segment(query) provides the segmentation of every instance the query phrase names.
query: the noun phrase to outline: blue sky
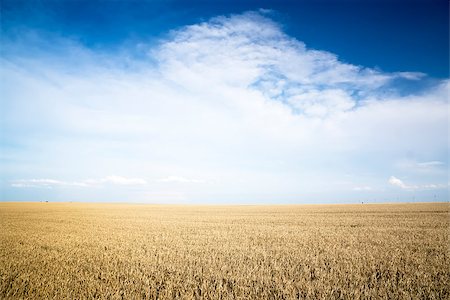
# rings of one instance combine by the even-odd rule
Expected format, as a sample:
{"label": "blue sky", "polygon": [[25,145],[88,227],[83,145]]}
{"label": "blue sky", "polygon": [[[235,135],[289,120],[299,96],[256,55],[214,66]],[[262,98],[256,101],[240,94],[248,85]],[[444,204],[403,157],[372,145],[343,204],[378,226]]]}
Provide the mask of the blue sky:
{"label": "blue sky", "polygon": [[95,1],[2,1],[1,38],[1,82],[0,201],[94,201],[172,203],[321,203],[404,201],[443,201],[448,199],[448,116],[448,3],[444,1]]}

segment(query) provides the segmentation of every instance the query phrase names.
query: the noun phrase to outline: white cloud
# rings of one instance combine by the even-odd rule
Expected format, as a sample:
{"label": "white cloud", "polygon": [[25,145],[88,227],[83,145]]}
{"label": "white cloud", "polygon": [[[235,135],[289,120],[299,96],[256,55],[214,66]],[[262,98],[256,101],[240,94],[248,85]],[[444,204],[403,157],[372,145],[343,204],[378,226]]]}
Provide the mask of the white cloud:
{"label": "white cloud", "polygon": [[426,74],[419,72],[397,72],[396,74],[400,77],[410,80],[419,80],[427,76],[426,75]]}
{"label": "white cloud", "polygon": [[120,185],[145,185],[147,184],[146,180],[139,178],[130,178],[119,176],[109,176],[99,179],[88,179],[81,181],[64,181],[52,179],[23,179],[15,180],[11,181],[11,186],[14,187],[24,188],[31,187],[43,187],[47,188],[60,187],[90,187],[101,186],[105,184]]}
{"label": "white cloud", "polygon": [[30,179],[28,180],[17,180],[12,182],[10,186],[17,187],[45,187],[50,188],[54,186],[57,186],[66,185],[66,182],[61,181],[52,179]]}
{"label": "white cloud", "polygon": [[445,165],[444,164],[444,163],[440,161],[429,161],[425,162],[420,162],[416,164],[419,166],[425,168],[441,166]]}
{"label": "white cloud", "polygon": [[407,185],[401,180],[393,176],[391,176],[388,181],[391,185],[399,187],[403,189],[414,189],[415,187]]}
{"label": "white cloud", "polygon": [[324,91],[316,90],[310,90],[303,93],[296,94],[296,95],[289,98],[289,103],[298,111],[308,116],[317,117],[326,117],[336,113],[348,111],[355,107],[356,102],[345,90],[337,89],[329,89]]}
{"label": "white cloud", "polygon": [[[329,52],[307,49],[303,43],[287,36],[282,32],[277,24],[255,13],[248,13],[227,18],[219,17],[207,22],[186,27],[172,33],[168,41],[151,53],[158,58],[163,77],[190,91],[205,93],[204,86],[215,86],[219,94],[225,86],[229,93],[238,88],[259,92],[252,95],[252,99],[259,94],[276,101],[283,101],[298,113],[326,116],[330,110],[346,111],[355,106],[356,98],[352,98],[350,94],[373,91],[395,77],[406,77],[409,73],[389,74],[340,62],[336,56]],[[231,105],[235,104],[233,99],[226,99]]]}
{"label": "white cloud", "polygon": [[445,176],[448,171],[445,162],[437,160],[423,161],[419,161],[408,159],[401,159],[394,164],[398,172],[411,174],[415,174],[421,176],[432,177],[436,178]]}
{"label": "white cloud", "polygon": [[392,176],[391,176],[388,181],[391,185],[399,187],[402,189],[407,190],[425,190],[442,189],[446,189],[448,186],[444,184],[433,184],[413,185],[406,184],[401,180],[396,177]]}
{"label": "white cloud", "polygon": [[[79,178],[95,178],[76,182],[47,182],[13,181],[12,185],[65,186],[148,185],[146,178],[162,178],[151,182],[154,194],[167,192],[188,196],[233,194],[244,195],[285,193],[303,195],[321,193],[328,178],[339,178],[343,173],[366,174],[360,190],[384,185],[386,172],[396,173],[392,166],[398,160],[407,159],[424,168],[440,168],[437,161],[447,164],[449,103],[448,98],[449,81],[445,80],[416,94],[398,93],[392,85],[395,79],[420,80],[423,74],[406,72],[388,73],[342,62],[332,53],[309,49],[303,43],[284,34],[280,25],[256,13],[228,16],[175,30],[155,47],[140,42],[133,51],[145,51],[147,58],[134,58],[127,53],[98,54],[72,42],[67,50],[67,42],[52,41],[52,46],[61,50],[66,61],[51,56],[23,57],[12,54],[2,57],[1,79],[3,88],[1,125],[5,132],[5,141],[19,147],[5,150],[2,155],[16,164],[2,170],[11,178],[49,177],[66,178],[55,173],[64,166]],[[446,174],[422,174],[413,180],[420,186],[433,182],[448,181]],[[394,185],[406,190],[408,186],[394,177]],[[116,176],[103,177],[106,174],[133,174],[136,178]],[[339,188],[328,184],[330,194]],[[167,174],[188,174],[183,176],[163,177]],[[207,182],[199,178],[207,179],[208,185],[184,184]]]}

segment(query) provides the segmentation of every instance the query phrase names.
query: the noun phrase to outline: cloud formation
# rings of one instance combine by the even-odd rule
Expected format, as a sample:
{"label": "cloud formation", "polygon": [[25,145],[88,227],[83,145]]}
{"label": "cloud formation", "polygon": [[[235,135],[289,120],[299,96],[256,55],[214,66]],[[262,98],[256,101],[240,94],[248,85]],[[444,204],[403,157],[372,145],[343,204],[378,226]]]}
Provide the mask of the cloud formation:
{"label": "cloud formation", "polygon": [[395,79],[400,78],[416,80],[424,75],[410,72],[384,73],[371,69],[340,62],[335,54],[324,51],[307,49],[305,44],[284,34],[278,24],[257,13],[250,12],[245,14],[229,17],[218,17],[206,22],[194,25],[172,32],[171,38],[153,52],[161,67],[162,75],[169,80],[189,90],[204,92],[204,86],[213,86],[220,89],[227,88],[228,92],[234,92],[230,89],[243,89],[249,92],[256,92],[252,98],[257,95],[281,103],[294,113],[314,117],[326,117],[336,113],[349,111],[356,106],[359,100],[372,96],[376,97],[379,89]]}
{"label": "cloud formation", "polygon": [[393,176],[391,176],[388,181],[391,185],[399,187],[403,189],[414,189],[415,187],[407,185],[401,180]]}
{"label": "cloud formation", "polygon": [[23,179],[15,180],[11,181],[11,186],[19,188],[38,187],[48,188],[61,187],[95,187],[107,185],[119,185],[125,186],[142,185],[146,185],[147,181],[141,178],[130,178],[119,176],[112,175],[114,176],[109,176],[99,179],[88,179],[81,181],[64,181],[52,179]]}
{"label": "cloud formation", "polygon": [[426,190],[443,189],[448,188],[448,185],[444,184],[433,184],[413,185],[405,184],[403,181],[398,178],[394,176],[391,176],[388,181],[391,185],[398,187],[405,190]]}
{"label": "cloud formation", "polygon": [[[349,199],[355,191],[359,197],[371,187],[370,196],[386,187],[386,177],[390,174],[410,175],[419,186],[433,181],[437,187],[448,181],[445,172],[414,172],[398,162],[415,162],[423,168],[444,168],[448,163],[448,80],[429,79],[424,74],[402,70],[390,73],[342,62],[335,54],[308,48],[305,44],[284,34],[281,26],[268,18],[264,12],[250,12],[239,15],[223,16],[172,31],[156,45],[142,42],[119,53],[99,53],[66,38],[58,37],[47,40],[35,36],[31,42],[25,34],[22,41],[9,41],[1,61],[1,79],[5,86],[0,102],[2,109],[1,125],[5,132],[2,152],[3,158],[11,163],[5,166],[2,176],[10,181],[14,178],[59,178],[30,181],[12,181],[15,186],[47,186],[146,185],[148,181],[142,178],[156,178],[148,188],[152,194],[164,193],[182,195],[185,199],[209,199],[226,195],[257,200],[260,195],[273,195],[272,202],[286,195],[294,195],[299,201],[311,199]],[[417,91],[412,91],[397,82],[429,80],[433,83]],[[35,49],[43,49],[51,41],[53,53],[13,51],[32,43]],[[409,186],[392,176],[388,183],[407,191]],[[66,178],[101,178],[73,183]],[[103,174],[132,174],[129,178]],[[209,182],[207,187],[189,184],[201,182]]]}
{"label": "cloud formation", "polygon": [[439,161],[429,161],[425,162],[421,162],[417,163],[418,166],[424,168],[429,168],[443,166],[444,164],[443,162]]}

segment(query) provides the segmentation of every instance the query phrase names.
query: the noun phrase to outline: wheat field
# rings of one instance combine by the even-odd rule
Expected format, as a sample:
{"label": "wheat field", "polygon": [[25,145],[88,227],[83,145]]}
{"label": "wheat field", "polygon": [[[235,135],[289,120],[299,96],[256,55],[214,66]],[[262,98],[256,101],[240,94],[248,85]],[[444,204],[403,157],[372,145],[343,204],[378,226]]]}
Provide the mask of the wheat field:
{"label": "wheat field", "polygon": [[0,203],[0,299],[83,299],[87,298],[116,299],[365,299],[369,298],[410,299],[450,299],[449,222],[449,203],[261,206],[199,206],[57,203]]}

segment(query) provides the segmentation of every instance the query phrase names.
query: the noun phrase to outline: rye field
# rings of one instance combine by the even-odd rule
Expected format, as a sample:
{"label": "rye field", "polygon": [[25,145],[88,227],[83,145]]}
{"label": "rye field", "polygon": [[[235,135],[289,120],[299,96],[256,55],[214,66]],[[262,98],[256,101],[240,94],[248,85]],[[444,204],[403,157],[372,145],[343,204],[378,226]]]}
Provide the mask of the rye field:
{"label": "rye field", "polygon": [[0,203],[0,299],[272,299],[450,299],[450,282],[449,203],[325,205],[259,206],[187,206],[165,205],[54,203]]}

